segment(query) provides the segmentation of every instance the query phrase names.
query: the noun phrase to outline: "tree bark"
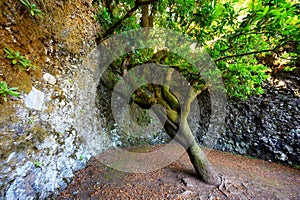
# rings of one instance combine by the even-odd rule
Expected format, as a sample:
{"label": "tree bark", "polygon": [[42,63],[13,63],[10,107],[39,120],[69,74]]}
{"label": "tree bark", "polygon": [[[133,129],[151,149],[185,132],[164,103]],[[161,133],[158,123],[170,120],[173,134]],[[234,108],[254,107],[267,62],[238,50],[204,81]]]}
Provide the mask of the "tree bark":
{"label": "tree bark", "polygon": [[175,125],[161,112],[157,110],[153,110],[161,121],[166,120],[164,127],[167,134],[185,148],[189,156],[191,162],[195,170],[197,177],[201,180],[208,184],[218,186],[216,185],[220,185],[221,181],[219,177],[214,168],[207,158],[202,150],[195,140],[194,136],[191,131],[188,123],[186,119],[180,120],[180,129],[178,130],[176,125]]}
{"label": "tree bark", "polygon": [[148,7],[149,7],[148,5],[144,5],[140,8],[142,8],[142,18],[141,23],[142,27],[149,27],[149,14],[148,10],[149,11]]}
{"label": "tree bark", "polygon": [[211,164],[206,157],[204,153],[196,142],[193,142],[191,146],[187,149],[187,152],[189,156],[191,163],[192,163],[198,177],[206,183],[217,186],[218,185],[219,185],[221,180],[220,179],[215,171],[213,166]]}
{"label": "tree bark", "polygon": [[187,121],[184,118],[180,123],[181,128],[175,137],[175,141],[176,139],[186,150],[189,156],[191,162],[195,170],[196,174],[199,179],[204,181],[206,183],[213,185],[219,185],[220,183],[220,179],[217,174],[213,167],[195,140],[194,136],[191,131]]}

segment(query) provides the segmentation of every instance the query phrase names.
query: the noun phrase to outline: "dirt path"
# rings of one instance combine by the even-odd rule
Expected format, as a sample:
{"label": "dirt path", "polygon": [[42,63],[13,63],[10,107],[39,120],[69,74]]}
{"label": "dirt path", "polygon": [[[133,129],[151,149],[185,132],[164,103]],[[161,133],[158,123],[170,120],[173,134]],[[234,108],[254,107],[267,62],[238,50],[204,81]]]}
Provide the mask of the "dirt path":
{"label": "dirt path", "polygon": [[[222,178],[223,182],[220,187],[215,187],[207,185],[196,179],[193,168],[186,153],[179,159],[163,169],[148,173],[132,174],[121,172],[105,166],[101,164],[97,158],[91,159],[86,168],[77,172],[72,183],[56,199],[212,199],[252,199],[269,199],[271,200],[300,199],[300,170],[278,164],[217,151],[206,151],[208,157],[214,165]],[[159,146],[151,147],[157,149]]]}

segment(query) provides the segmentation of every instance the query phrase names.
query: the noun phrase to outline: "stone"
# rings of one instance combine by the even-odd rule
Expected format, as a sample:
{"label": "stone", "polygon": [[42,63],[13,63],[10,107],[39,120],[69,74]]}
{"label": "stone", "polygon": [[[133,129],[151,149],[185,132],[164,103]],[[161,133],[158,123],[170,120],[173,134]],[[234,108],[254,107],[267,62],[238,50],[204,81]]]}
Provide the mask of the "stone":
{"label": "stone", "polygon": [[180,194],[180,197],[185,198],[187,198],[195,192],[189,191],[191,190],[187,190]]}
{"label": "stone", "polygon": [[52,75],[48,73],[46,73],[43,75],[43,79],[48,83],[52,85],[54,85],[56,82],[56,78]]}
{"label": "stone", "polygon": [[197,180],[194,179],[196,178],[186,177],[181,179],[183,180],[182,181],[185,186],[190,187],[195,187],[197,183],[196,184]]}
{"label": "stone", "polygon": [[45,94],[42,92],[33,87],[32,88],[32,89],[30,93],[25,97],[25,103],[26,107],[31,108],[29,109],[42,110],[42,108],[44,101]]}
{"label": "stone", "polygon": [[[220,150],[243,154],[246,152],[249,155],[262,159],[274,161],[287,164],[299,165],[300,161],[299,156],[300,136],[300,132],[298,127],[300,127],[300,101],[299,96],[292,95],[299,90],[299,84],[298,77],[285,77],[283,81],[277,79],[274,83],[272,77],[262,85],[265,93],[262,95],[252,97],[247,100],[241,101],[234,99],[228,99],[224,131],[215,148]],[[203,134],[202,128],[208,126],[205,124],[210,115],[210,101],[206,101],[209,97],[201,97],[200,112],[201,120],[196,134],[199,142],[203,145]],[[205,93],[202,95],[210,95]]]}
{"label": "stone", "polygon": [[286,161],[288,159],[287,155],[281,152],[278,152],[277,155],[277,159],[284,161]]}

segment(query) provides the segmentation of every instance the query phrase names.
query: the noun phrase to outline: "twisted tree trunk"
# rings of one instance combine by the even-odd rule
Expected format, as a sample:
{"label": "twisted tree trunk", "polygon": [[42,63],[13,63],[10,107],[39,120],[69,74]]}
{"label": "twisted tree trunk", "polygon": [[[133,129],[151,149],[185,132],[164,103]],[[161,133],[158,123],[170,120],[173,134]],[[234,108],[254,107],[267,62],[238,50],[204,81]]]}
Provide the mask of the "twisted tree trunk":
{"label": "twisted tree trunk", "polygon": [[[135,99],[137,104],[141,102],[156,102],[162,106],[160,107],[153,107],[151,108],[155,113],[162,123],[165,123],[164,128],[167,134],[185,148],[189,156],[191,162],[195,170],[197,177],[201,180],[208,184],[215,185],[219,185],[221,181],[213,167],[206,157],[204,153],[199,146],[195,140],[194,136],[191,131],[187,118],[190,111],[190,104],[193,100],[193,96],[189,95],[187,97],[183,112],[180,115],[176,109],[178,106],[176,102],[173,101],[176,99],[167,100],[163,97],[169,97],[173,95],[165,88],[160,91],[169,92],[169,95],[158,95],[158,92],[156,94],[156,100],[149,96],[145,95],[143,101]],[[181,116],[181,120],[179,122],[179,116]],[[171,102],[173,105],[167,104]],[[175,110],[171,109],[175,107]],[[156,91],[160,90],[158,88]],[[161,109],[164,108],[165,110]]]}
{"label": "twisted tree trunk", "polygon": [[191,162],[195,170],[197,177],[201,180],[208,184],[213,185],[219,185],[221,181],[214,168],[211,164],[202,150],[195,140],[195,139],[186,120],[182,120],[180,125],[181,127],[179,131],[175,130],[172,125],[168,124],[168,121],[166,122],[165,127],[166,132],[169,136],[173,138],[186,149],[187,152]]}
{"label": "twisted tree trunk", "polygon": [[198,177],[206,183],[213,185],[219,185],[221,181],[214,168],[208,160],[203,152],[199,146],[196,142],[193,142],[192,144],[187,150],[188,155]]}

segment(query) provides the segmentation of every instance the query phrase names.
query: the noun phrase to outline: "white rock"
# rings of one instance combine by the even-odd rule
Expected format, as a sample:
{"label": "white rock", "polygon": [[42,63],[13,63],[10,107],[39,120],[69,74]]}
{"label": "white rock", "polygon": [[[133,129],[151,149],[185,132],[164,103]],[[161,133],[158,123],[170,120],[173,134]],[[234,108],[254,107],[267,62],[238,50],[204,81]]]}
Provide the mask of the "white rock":
{"label": "white rock", "polygon": [[30,93],[25,97],[25,105],[29,108],[37,110],[42,110],[42,108],[44,100],[44,96],[45,96],[43,92],[40,91],[33,87],[32,88],[32,89]]}
{"label": "white rock", "polygon": [[188,187],[194,187],[195,185],[195,180],[193,178],[187,177],[186,178],[182,178],[183,183]]}
{"label": "white rock", "polygon": [[186,190],[186,191],[180,194],[180,196],[185,197],[187,197],[194,193],[195,192],[189,191],[191,190]]}
{"label": "white rock", "polygon": [[56,80],[54,76],[48,73],[45,73],[43,76],[43,78],[47,83],[52,84],[52,85],[56,83]]}
{"label": "white rock", "polygon": [[49,57],[46,57],[46,58],[45,62],[48,63],[52,62],[51,61]]}

